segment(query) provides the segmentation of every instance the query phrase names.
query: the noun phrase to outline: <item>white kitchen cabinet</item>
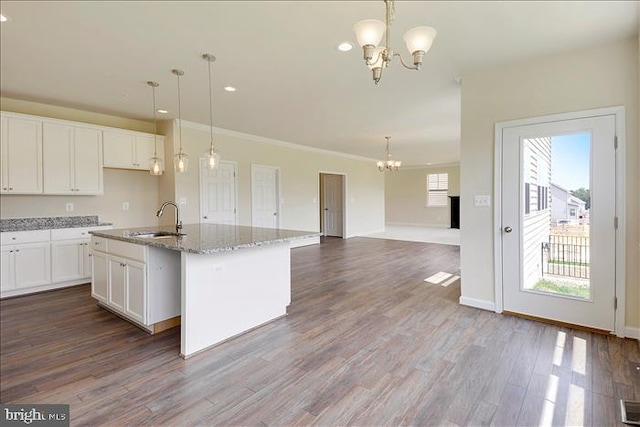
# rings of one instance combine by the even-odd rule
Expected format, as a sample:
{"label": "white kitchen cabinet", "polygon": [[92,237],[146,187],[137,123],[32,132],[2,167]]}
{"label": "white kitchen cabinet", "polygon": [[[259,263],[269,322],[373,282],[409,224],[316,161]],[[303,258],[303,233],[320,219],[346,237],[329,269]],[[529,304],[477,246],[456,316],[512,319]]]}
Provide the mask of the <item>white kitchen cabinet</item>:
{"label": "white kitchen cabinet", "polygon": [[103,194],[102,149],[102,132],[97,129],[44,122],[43,127],[43,148],[44,158],[43,163],[44,185],[44,194],[53,194],[90,195]]}
{"label": "white kitchen cabinet", "polygon": [[60,282],[80,279],[86,276],[85,272],[84,251],[84,246],[86,242],[82,240],[65,240],[67,241],[51,242],[52,258],[52,282]]}
{"label": "white kitchen cabinet", "polygon": [[108,274],[108,254],[95,251],[93,251],[92,262],[92,286],[91,295],[99,301],[104,303],[108,302],[109,283],[108,282],[109,275]]}
{"label": "white kitchen cabinet", "polygon": [[[144,170],[148,170],[151,157],[153,157],[155,149],[154,135],[122,130],[105,130],[103,133],[104,142],[103,146],[104,158],[104,167]],[[163,159],[164,155],[164,138],[161,136],[157,136],[157,153],[159,158]]]}
{"label": "white kitchen cabinet", "polygon": [[1,180],[0,193],[7,194],[41,194],[43,190],[42,157],[42,126],[41,121],[32,119],[12,117],[2,115],[0,122],[1,129],[0,174]]}
{"label": "white kitchen cabinet", "polygon": [[49,284],[51,280],[50,237],[49,230],[37,230],[33,231],[25,231],[1,233],[0,240],[2,252],[2,271],[0,287],[3,294],[7,291],[19,291],[25,288],[36,287]]}
{"label": "white kitchen cabinet", "polygon": [[106,307],[152,332],[153,325],[180,315],[180,253],[116,240],[106,239],[92,235],[93,263],[92,296]]}

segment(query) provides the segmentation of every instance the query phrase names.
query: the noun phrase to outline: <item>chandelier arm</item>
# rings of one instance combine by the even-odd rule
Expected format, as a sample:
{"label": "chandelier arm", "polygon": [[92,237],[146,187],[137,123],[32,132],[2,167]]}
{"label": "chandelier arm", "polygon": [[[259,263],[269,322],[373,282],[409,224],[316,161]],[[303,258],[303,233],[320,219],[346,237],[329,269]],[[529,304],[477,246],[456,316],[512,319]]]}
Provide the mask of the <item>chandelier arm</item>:
{"label": "chandelier arm", "polygon": [[394,53],[393,56],[396,56],[400,58],[400,61],[405,68],[412,70],[420,70],[419,65],[415,65],[411,66],[406,64],[401,54],[399,53]]}

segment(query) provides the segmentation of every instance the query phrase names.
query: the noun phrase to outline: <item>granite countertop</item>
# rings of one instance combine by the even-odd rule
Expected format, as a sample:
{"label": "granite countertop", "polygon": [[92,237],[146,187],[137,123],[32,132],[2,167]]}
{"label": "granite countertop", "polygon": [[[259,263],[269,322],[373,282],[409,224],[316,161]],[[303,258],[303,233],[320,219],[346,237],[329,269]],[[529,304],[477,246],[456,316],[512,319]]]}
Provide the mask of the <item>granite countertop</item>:
{"label": "granite countertop", "polygon": [[97,216],[92,215],[88,216],[74,216],[52,217],[18,218],[0,219],[0,232],[28,231],[35,230],[88,227],[109,226],[113,225],[112,223],[100,222]]}
{"label": "granite countertop", "polygon": [[221,224],[186,224],[181,231],[184,236],[164,236],[160,238],[137,237],[137,235],[153,232],[175,233],[175,226],[163,226],[91,231],[91,235],[138,244],[178,251],[200,254],[208,254],[231,251],[244,248],[250,248],[310,237],[320,236],[320,232],[262,228]]}

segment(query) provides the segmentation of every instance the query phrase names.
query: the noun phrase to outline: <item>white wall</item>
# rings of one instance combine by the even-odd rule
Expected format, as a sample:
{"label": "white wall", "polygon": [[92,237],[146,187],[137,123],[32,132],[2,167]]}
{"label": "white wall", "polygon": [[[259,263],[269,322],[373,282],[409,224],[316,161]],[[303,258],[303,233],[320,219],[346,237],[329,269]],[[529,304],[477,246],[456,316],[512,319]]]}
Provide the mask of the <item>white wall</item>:
{"label": "white wall", "polygon": [[462,297],[492,306],[494,302],[493,209],[473,207],[473,195],[493,194],[494,172],[494,124],[498,122],[559,113],[622,105],[626,107],[626,275],[626,327],[640,328],[639,239],[639,170],[638,127],[639,120],[638,101],[638,76],[639,58],[638,37],[607,45],[501,66],[464,76],[462,91],[461,180],[461,253]]}
{"label": "white wall", "polygon": [[448,173],[449,187],[448,196],[459,196],[459,177],[460,169],[458,165],[448,165],[446,166],[434,166],[419,168],[404,168],[392,173],[385,173],[385,215],[387,224],[421,225],[426,226],[450,226],[450,207],[426,207],[426,174]]}
{"label": "white wall", "polygon": [[[251,225],[251,164],[280,167],[281,189],[281,228],[315,231],[320,231],[319,202],[319,172],[333,172],[346,175],[346,191],[347,205],[346,238],[384,230],[384,176],[377,171],[375,160],[365,159],[317,150],[307,150],[302,147],[229,131],[214,129],[216,146],[221,153],[221,160],[237,162],[238,172],[238,224]],[[188,203],[180,208],[184,223],[199,222],[199,190],[198,157],[204,157],[210,142],[209,127],[195,123],[183,122],[182,135],[183,150],[190,156],[189,170],[183,174],[175,174],[175,186],[173,195],[171,185],[162,186],[161,196],[162,200],[177,200],[185,197]],[[166,157],[170,160],[174,154],[167,149],[178,150],[178,128],[175,124],[165,140]]]}

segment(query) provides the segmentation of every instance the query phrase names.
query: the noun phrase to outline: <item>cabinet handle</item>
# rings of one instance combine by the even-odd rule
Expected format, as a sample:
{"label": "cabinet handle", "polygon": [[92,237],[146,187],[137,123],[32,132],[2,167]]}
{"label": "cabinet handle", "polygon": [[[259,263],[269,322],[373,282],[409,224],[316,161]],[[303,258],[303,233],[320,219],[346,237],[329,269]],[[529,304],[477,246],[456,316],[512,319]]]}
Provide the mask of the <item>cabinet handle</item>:
{"label": "cabinet handle", "polygon": [[7,187],[3,187],[2,189],[6,191],[7,189]]}
{"label": "cabinet handle", "polygon": [[19,250],[15,250],[15,252],[19,252]]}
{"label": "cabinet handle", "polygon": [[12,237],[12,240],[16,240],[16,237]]}
{"label": "cabinet handle", "polygon": [[88,254],[88,257],[92,257],[93,255],[92,254]]}
{"label": "cabinet handle", "polygon": [[10,189],[12,192],[13,188],[14,187],[9,187],[9,191]]}

